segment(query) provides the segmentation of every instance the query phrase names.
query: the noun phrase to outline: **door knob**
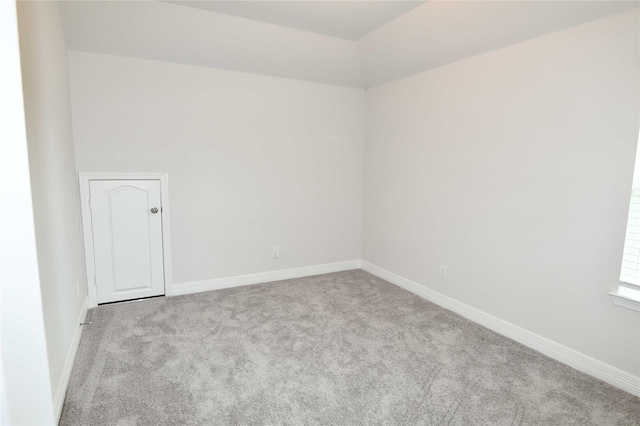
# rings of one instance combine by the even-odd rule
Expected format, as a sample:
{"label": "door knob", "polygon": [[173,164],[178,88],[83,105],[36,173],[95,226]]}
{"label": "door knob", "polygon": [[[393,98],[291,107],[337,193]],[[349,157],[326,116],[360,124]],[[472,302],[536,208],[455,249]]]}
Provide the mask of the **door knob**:
{"label": "door knob", "polygon": [[158,208],[156,207],[152,207],[154,208],[150,208],[152,209],[150,210],[152,214],[156,214],[158,212]]}

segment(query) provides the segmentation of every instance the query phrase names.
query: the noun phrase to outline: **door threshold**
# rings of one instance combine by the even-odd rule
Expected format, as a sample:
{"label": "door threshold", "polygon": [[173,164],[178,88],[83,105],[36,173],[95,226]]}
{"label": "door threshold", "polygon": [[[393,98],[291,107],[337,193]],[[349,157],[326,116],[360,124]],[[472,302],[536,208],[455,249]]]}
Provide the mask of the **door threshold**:
{"label": "door threshold", "polygon": [[152,299],[163,298],[166,296],[164,295],[159,295],[155,296],[152,296],[141,298],[125,300],[121,301],[107,302],[98,304],[98,306],[103,306],[121,304],[132,303],[144,301]]}

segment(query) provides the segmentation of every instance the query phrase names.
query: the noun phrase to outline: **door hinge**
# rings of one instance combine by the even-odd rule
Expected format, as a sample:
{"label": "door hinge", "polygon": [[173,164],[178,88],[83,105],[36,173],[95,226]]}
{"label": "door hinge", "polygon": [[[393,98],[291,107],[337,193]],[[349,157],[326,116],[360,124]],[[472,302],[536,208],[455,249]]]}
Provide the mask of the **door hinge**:
{"label": "door hinge", "polygon": [[91,198],[89,198],[89,206],[91,210],[94,206],[93,205],[93,199]]}
{"label": "door hinge", "polygon": [[94,285],[95,286],[97,287],[97,281],[95,273],[93,277]]}
{"label": "door hinge", "polygon": [[163,207],[160,207],[160,213],[163,213]]}

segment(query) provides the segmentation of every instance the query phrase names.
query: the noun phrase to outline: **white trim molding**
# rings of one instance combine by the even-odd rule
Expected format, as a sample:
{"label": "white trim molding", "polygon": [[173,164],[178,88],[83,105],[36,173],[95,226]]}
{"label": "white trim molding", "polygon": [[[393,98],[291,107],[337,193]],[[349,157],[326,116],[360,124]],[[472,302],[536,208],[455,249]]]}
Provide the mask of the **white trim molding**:
{"label": "white trim molding", "polygon": [[621,284],[617,291],[608,292],[613,304],[640,312],[640,289],[635,288],[631,288]]}
{"label": "white trim molding", "polygon": [[610,384],[634,395],[640,396],[640,377],[636,376],[551,340],[479,310],[424,286],[365,261],[361,261],[362,269],[434,303],[461,315],[483,326],[531,348],[558,361]]}
{"label": "white trim molding", "polygon": [[159,180],[161,188],[163,248],[164,282],[166,296],[172,296],[172,272],[170,226],[170,216],[168,174],[164,173],[100,173],[84,172],[79,174],[80,203],[82,219],[84,254],[85,258],[88,301],[88,308],[97,307],[97,291],[94,280],[95,268],[93,253],[93,241],[91,215],[89,203],[90,193],[90,180]]}
{"label": "white trim molding", "polygon": [[81,307],[77,322],[75,331],[68,351],[54,398],[53,404],[55,419],[60,419],[66,393],[70,379],[72,370],[77,354],[79,347],[83,329],[80,323],[84,322],[87,316],[88,308],[88,300],[85,298]]}
{"label": "white trim molding", "polygon": [[361,260],[352,260],[340,262],[289,269],[272,271],[243,275],[177,284],[173,286],[173,296],[242,286],[303,277],[335,272],[359,269],[361,268]]}

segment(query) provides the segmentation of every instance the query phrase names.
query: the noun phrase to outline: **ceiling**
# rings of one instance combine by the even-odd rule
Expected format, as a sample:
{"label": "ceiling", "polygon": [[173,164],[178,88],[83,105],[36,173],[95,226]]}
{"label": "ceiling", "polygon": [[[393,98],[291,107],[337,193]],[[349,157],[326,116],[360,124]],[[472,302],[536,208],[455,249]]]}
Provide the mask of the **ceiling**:
{"label": "ceiling", "polygon": [[363,88],[364,84],[355,42],[242,18],[164,2],[146,1],[108,1],[62,1],[60,5],[68,48],[74,50],[133,57],[258,74],[352,87]]}
{"label": "ceiling", "polygon": [[431,1],[402,16],[359,40],[358,46],[366,87],[371,87],[531,39],[629,10],[638,8],[638,1],[588,1]]}
{"label": "ceiling", "polygon": [[60,4],[68,49],[140,58],[287,78],[357,88],[368,88],[577,25],[634,9],[637,17],[638,1],[481,1],[434,0],[426,2],[384,1],[191,1],[187,2],[129,1],[62,1]]}
{"label": "ceiling", "polygon": [[171,3],[254,20],[296,29],[354,41],[426,2],[424,1],[294,1],[268,1],[201,1],[169,1]]}

